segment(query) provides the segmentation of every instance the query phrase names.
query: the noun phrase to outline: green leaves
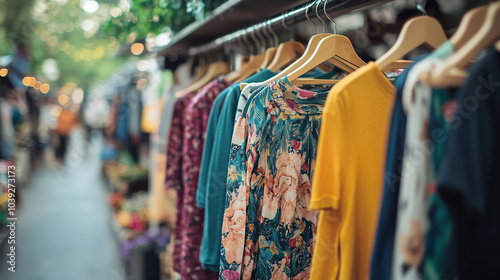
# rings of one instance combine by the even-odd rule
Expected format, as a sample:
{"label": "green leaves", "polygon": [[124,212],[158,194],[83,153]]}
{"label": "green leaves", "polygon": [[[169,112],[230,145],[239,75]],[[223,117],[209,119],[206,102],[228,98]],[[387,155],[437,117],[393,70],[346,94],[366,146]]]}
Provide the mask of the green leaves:
{"label": "green leaves", "polygon": [[111,18],[108,22],[103,25],[103,30],[106,34],[123,39],[127,37],[130,33],[135,33],[136,39],[141,40],[146,38],[149,34],[154,35],[159,34],[169,28],[175,32],[183,28],[194,20],[192,16],[186,12],[186,2],[177,0],[132,0],[129,11],[116,18]]}

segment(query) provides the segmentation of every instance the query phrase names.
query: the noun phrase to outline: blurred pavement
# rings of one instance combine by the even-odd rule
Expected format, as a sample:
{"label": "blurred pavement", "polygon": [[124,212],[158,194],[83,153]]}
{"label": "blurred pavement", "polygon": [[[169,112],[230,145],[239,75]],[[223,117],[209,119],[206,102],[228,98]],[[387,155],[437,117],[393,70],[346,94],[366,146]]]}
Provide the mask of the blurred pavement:
{"label": "blurred pavement", "polygon": [[21,201],[22,206],[18,208],[18,216],[16,238],[16,273],[7,270],[7,243],[3,245],[0,251],[0,279],[9,280],[130,280],[124,275],[118,244],[112,229],[110,209],[108,205],[106,187],[101,180],[99,154],[102,139],[98,136],[94,137],[87,156],[85,150],[85,145],[82,130],[73,130],[64,167],[58,168],[47,163],[41,164],[33,174],[29,184],[23,187]]}

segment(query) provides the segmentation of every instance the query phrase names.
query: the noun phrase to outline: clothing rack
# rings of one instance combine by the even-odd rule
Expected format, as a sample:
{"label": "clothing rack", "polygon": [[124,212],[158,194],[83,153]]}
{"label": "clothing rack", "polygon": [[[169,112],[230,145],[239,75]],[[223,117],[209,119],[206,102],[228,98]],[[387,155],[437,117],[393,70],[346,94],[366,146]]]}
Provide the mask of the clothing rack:
{"label": "clothing rack", "polygon": [[349,13],[358,12],[370,9],[379,5],[393,1],[394,0],[358,0],[348,1],[350,0],[336,1],[326,0],[326,2],[322,1],[312,1],[301,6],[283,13],[279,16],[273,18],[234,32],[218,38],[211,42],[198,46],[189,48],[189,55],[196,55],[216,50],[224,45],[248,36],[255,36],[255,33],[264,31],[265,32],[271,31],[273,35],[275,30],[287,29],[289,26],[310,20],[318,20],[318,16],[326,24],[331,18]]}

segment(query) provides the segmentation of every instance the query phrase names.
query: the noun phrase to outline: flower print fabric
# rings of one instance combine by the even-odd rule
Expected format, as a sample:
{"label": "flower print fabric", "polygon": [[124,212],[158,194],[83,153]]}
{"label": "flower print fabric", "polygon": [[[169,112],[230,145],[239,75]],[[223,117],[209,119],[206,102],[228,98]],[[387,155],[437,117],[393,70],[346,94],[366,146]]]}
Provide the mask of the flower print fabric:
{"label": "flower print fabric", "polygon": [[173,264],[173,270],[179,272],[181,268],[181,248],[182,240],[181,236],[182,228],[182,213],[181,209],[183,204],[182,187],[182,151],[184,128],[184,122],[185,110],[190,100],[195,94],[194,92],[190,92],[177,99],[175,102],[173,115],[169,132],[168,137],[166,169],[165,184],[165,188],[177,190],[176,207],[177,211],[176,216],[174,235]]}
{"label": "flower print fabric", "polygon": [[196,195],[205,136],[208,120],[213,103],[216,98],[230,83],[223,78],[225,77],[219,77],[208,84],[197,94],[190,101],[186,109],[184,120],[184,129],[182,151],[182,184],[183,188],[182,193],[181,217],[182,229],[181,231],[182,243],[180,255],[182,262],[180,274],[183,279],[197,279],[208,280],[217,278],[217,273],[203,268],[199,258],[203,230],[204,216],[204,209],[196,206]]}
{"label": "flower print fabric", "polygon": [[223,221],[220,278],[225,280],[234,279],[308,279],[318,220],[318,212],[308,210],[311,190],[311,180],[315,159],[321,121],[321,112],[328,92],[324,90],[313,91],[303,90],[291,85],[286,77],[264,88],[249,99],[237,123],[234,131],[228,171],[226,207]]}
{"label": "flower print fabric", "polygon": [[428,132],[432,88],[418,83],[418,77],[421,72],[433,66],[438,60],[430,57],[415,65],[410,71],[403,92],[403,104],[407,110],[407,126],[403,159],[401,185],[399,196],[396,234],[394,247],[392,273],[393,279],[423,279],[423,260],[425,249],[425,237],[429,224],[427,213],[428,186],[430,182],[429,173],[430,169],[429,130]]}

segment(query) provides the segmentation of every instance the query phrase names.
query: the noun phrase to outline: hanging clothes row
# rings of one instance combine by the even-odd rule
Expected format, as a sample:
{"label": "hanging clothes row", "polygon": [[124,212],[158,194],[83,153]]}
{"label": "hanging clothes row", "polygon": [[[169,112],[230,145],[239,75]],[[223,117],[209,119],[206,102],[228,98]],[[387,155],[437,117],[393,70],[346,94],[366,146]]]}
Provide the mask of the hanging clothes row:
{"label": "hanging clothes row", "polygon": [[[341,35],[324,33],[313,36],[306,46],[292,40],[266,49],[261,46],[259,54],[251,55],[241,68],[230,73],[229,63],[222,61],[198,66],[191,83],[175,93],[162,117],[160,125],[167,135],[165,188],[176,191],[176,216],[173,247],[173,269],[186,279],[500,279],[499,207],[500,191],[499,162],[500,100],[495,92],[500,86],[500,29],[500,4],[494,3],[466,13],[454,35],[449,40],[438,21],[428,16],[418,16],[407,21],[394,45],[376,61],[365,63],[356,53],[350,39]],[[400,59],[421,45],[426,45],[431,51],[411,61]],[[219,40],[219,45],[234,42],[239,37],[230,35],[227,41]],[[306,10],[319,7],[321,1],[314,1]]]}

